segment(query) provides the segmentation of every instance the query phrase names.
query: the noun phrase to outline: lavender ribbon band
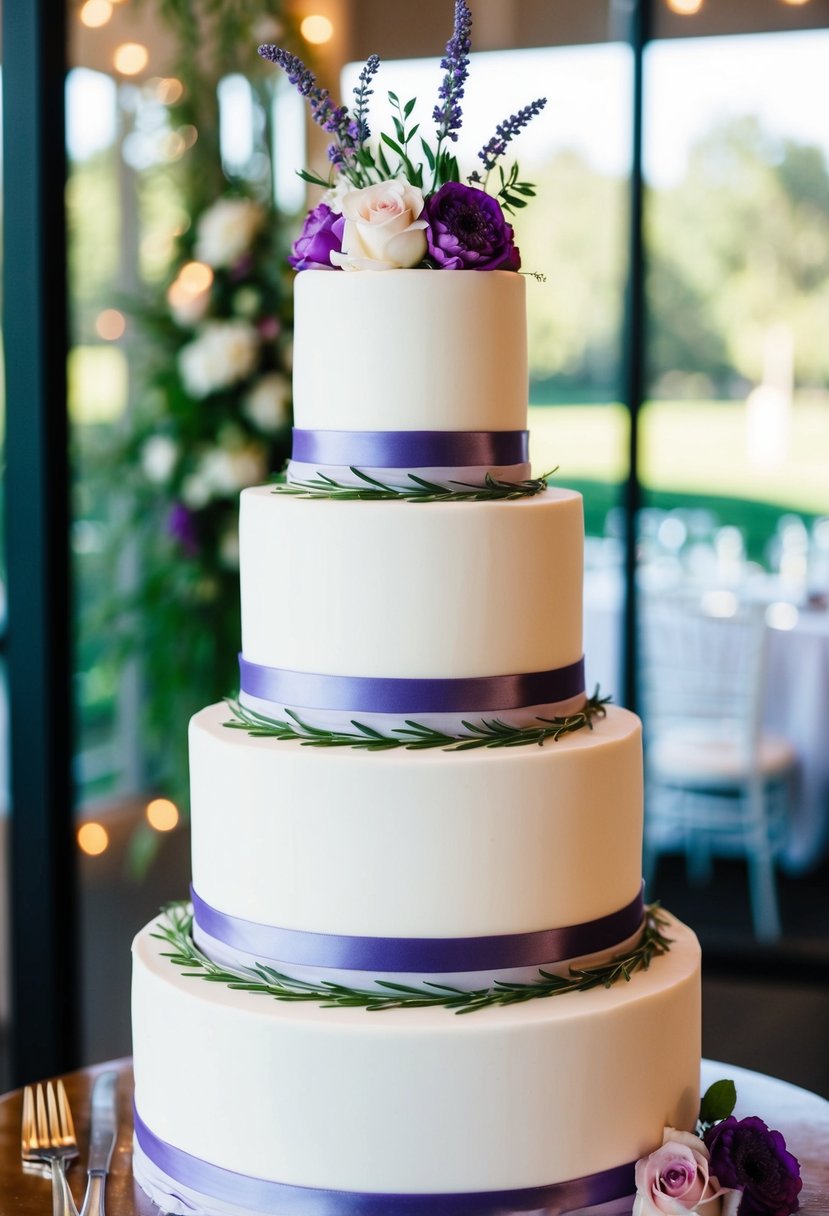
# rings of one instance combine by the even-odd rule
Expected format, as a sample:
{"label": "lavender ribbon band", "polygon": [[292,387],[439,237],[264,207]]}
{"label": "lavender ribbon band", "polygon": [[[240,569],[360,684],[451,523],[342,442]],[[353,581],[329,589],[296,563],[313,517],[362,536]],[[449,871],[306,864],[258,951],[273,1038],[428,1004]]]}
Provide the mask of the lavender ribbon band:
{"label": "lavender ribbon band", "polygon": [[548,930],[461,938],[406,938],[339,935],[273,927],[226,914],[206,903],[190,886],[195,924],[207,935],[258,960],[357,971],[434,974],[485,971],[547,965],[609,949],[633,935],[641,923],[644,911],[642,891],[624,908],[594,920]]}
{"label": "lavender ribbon band", "polygon": [[240,654],[240,691],[263,700],[295,707],[370,713],[406,713],[454,712],[471,713],[549,704],[567,700],[584,692],[584,658],[567,666],[547,671],[487,677],[416,679],[327,675],[275,668],[253,663]]}
{"label": "lavender ribbon band", "polygon": [[397,1216],[516,1216],[520,1213],[564,1213],[633,1195],[635,1188],[634,1173],[635,1163],[628,1163],[587,1176],[546,1186],[489,1192],[428,1194],[400,1194],[355,1192],[298,1186],[243,1175],[205,1161],[175,1147],[156,1136],[147,1126],[134,1107],[135,1138],[146,1157],[175,1183],[232,1205],[234,1210],[270,1213],[274,1216],[389,1216],[390,1212]]}
{"label": "lavender ribbon band", "polygon": [[447,467],[460,466],[499,466],[526,463],[528,459],[528,431],[364,431],[308,430],[293,428],[292,457],[294,461],[313,464],[386,468]]}

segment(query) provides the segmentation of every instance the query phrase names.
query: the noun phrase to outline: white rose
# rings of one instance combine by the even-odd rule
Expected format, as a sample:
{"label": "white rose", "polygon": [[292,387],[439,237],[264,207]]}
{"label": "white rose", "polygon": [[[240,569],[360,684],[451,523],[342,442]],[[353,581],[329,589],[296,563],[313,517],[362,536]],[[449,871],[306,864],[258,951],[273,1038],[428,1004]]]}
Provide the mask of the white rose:
{"label": "white rose", "polygon": [[187,391],[197,399],[244,379],[254,370],[259,350],[259,336],[255,328],[246,322],[238,321],[209,323],[196,339],[179,351],[179,368]]}
{"label": "white rose", "polygon": [[181,487],[181,499],[190,510],[200,510],[209,502],[212,496],[211,487],[207,479],[198,473],[193,473],[183,479]]}
{"label": "white rose", "polygon": [[271,372],[259,378],[245,398],[242,409],[246,417],[261,431],[267,434],[275,432],[287,424],[290,416],[289,409],[291,394],[291,387],[287,378],[278,372]]}
{"label": "white rose", "polygon": [[173,439],[165,435],[154,435],[147,439],[142,448],[140,458],[142,470],[148,481],[157,484],[165,483],[173,473],[178,457],[178,446]]}
{"label": "white rose", "polygon": [[248,199],[240,198],[219,199],[198,219],[195,257],[215,268],[231,266],[250,250],[253,240],[264,222],[264,212],[260,205]]}
{"label": "white rose", "polygon": [[252,443],[230,453],[230,467],[237,491],[253,485],[262,484],[267,478],[268,468],[265,450],[262,446],[256,443]]}
{"label": "white rose", "polygon": [[207,489],[208,497],[232,497],[248,486],[263,482],[267,476],[267,464],[265,452],[261,445],[253,443],[237,448],[216,448],[204,454],[201,459],[196,477]]}
{"label": "white rose", "polygon": [[346,219],[341,253],[333,251],[330,255],[331,263],[346,270],[378,270],[412,267],[423,259],[427,248],[425,230],[428,222],[419,218],[424,206],[423,192],[402,179],[393,180],[345,193],[342,198],[342,213]]}

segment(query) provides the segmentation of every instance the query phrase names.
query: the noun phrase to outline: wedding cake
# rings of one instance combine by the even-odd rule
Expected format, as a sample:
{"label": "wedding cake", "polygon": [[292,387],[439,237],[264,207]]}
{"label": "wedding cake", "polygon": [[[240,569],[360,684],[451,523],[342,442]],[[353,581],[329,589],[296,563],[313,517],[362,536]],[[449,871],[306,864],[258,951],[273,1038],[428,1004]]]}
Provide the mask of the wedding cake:
{"label": "wedding cake", "polygon": [[[665,1126],[693,1130],[700,1103],[700,956],[695,936],[668,914],[642,905],[642,739],[637,717],[585,690],[582,649],[582,515],[580,495],[529,476],[525,290],[509,225],[478,244],[468,212],[484,191],[452,180],[424,204],[396,180],[372,185],[369,212],[348,191],[314,211],[295,250],[294,449],[286,480],[242,492],[240,522],[242,645],[239,701],[202,710],[191,722],[192,898],[143,930],[134,943],[135,1174],[144,1191],[167,1213],[504,1215],[509,1213],[631,1209],[636,1160],[661,1145]],[[371,232],[391,220],[378,247]]]}

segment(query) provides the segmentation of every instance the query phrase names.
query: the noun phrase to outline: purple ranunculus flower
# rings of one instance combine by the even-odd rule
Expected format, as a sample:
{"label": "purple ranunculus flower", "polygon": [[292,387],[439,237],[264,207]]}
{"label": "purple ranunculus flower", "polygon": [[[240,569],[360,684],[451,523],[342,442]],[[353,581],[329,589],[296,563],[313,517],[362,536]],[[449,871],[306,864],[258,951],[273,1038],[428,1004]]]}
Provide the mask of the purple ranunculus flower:
{"label": "purple ranunculus flower", "polygon": [[781,1132],[770,1130],[761,1119],[753,1116],[738,1120],[731,1115],[705,1132],[704,1141],[710,1153],[710,1170],[722,1187],[741,1190],[743,1194],[739,1209],[739,1216],[788,1216],[799,1208],[798,1195],[802,1186],[798,1161],[787,1149]]}
{"label": "purple ranunculus flower", "polygon": [[330,252],[341,251],[345,221],[343,216],[335,213],[324,203],[319,203],[307,216],[301,233],[292,247],[292,253],[288,260],[291,266],[299,271],[309,269],[335,269],[330,262]]}
{"label": "purple ranunculus flower", "polygon": [[463,270],[518,270],[521,264],[519,252],[514,243],[513,228],[507,223],[498,201],[480,189],[449,181],[426,201],[423,214],[429,225],[427,230],[428,256],[440,269]]}

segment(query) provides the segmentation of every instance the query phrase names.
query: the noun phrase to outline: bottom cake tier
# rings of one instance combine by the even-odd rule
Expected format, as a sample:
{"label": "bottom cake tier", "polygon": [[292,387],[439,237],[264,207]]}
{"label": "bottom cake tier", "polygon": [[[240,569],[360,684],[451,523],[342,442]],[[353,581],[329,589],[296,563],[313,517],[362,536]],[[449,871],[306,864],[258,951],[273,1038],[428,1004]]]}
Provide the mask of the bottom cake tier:
{"label": "bottom cake tier", "polygon": [[661,1144],[664,1125],[692,1130],[698,1112],[700,1055],[700,952],[694,933],[671,917],[666,922],[672,948],[626,982],[479,1010],[461,1016],[441,1007],[389,1009],[326,1008],[315,1002],[288,1003],[186,974],[148,925],[134,943],[133,1015],[136,1121],[136,1178],[165,1212],[292,1214],[327,1216],[434,1213],[438,1216],[503,1216],[507,1213],[569,1211],[633,1196],[633,1162]]}

